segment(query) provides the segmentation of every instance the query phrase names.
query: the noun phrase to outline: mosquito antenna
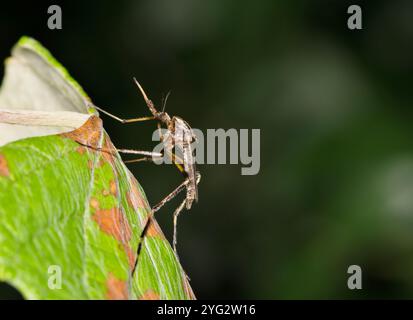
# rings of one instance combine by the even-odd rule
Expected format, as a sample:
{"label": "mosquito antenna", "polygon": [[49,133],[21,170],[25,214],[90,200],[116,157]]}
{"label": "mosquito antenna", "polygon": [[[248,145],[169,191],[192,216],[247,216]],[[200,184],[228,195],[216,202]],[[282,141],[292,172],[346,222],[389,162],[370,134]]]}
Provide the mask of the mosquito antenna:
{"label": "mosquito antenna", "polygon": [[165,112],[165,109],[168,98],[170,96],[171,92],[172,91],[168,91],[168,92],[163,100],[162,107],[162,112]]}

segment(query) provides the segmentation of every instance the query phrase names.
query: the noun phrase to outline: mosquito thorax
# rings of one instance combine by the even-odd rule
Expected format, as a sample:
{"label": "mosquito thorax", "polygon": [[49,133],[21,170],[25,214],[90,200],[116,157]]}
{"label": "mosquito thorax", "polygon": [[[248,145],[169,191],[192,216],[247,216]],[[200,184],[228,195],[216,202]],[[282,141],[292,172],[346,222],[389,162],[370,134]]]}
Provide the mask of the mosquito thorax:
{"label": "mosquito thorax", "polygon": [[175,116],[172,118],[172,122],[174,125],[174,129],[175,133],[179,134],[182,136],[190,137],[191,142],[196,141],[196,137],[190,126],[186,121],[181,118],[177,116]]}
{"label": "mosquito thorax", "polygon": [[171,122],[171,118],[168,113],[164,112],[157,112],[155,116],[158,120],[166,124],[167,125]]}
{"label": "mosquito thorax", "polygon": [[177,116],[174,116],[172,119],[172,120],[175,124],[175,127],[179,127],[178,128],[186,133],[191,133],[192,135],[192,130],[188,123],[184,120],[181,118]]}

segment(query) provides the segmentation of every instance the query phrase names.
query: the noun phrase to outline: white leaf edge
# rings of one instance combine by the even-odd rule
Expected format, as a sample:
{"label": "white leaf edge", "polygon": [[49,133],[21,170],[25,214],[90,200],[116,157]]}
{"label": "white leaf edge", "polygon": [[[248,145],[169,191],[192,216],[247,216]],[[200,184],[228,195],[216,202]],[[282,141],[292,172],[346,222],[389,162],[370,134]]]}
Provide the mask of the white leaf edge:
{"label": "white leaf edge", "polygon": [[74,81],[63,67],[52,57],[50,53],[35,40],[28,37],[22,37],[12,50],[12,56],[5,60],[5,73],[0,91],[0,146],[20,139],[68,132],[80,127],[96,112],[91,101],[78,84]]}

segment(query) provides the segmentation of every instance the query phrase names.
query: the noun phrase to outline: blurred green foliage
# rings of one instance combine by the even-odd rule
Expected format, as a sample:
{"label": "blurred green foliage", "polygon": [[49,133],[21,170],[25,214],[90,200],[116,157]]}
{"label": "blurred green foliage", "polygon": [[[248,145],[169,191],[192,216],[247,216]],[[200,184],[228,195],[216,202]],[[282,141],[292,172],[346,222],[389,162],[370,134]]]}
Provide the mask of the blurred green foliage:
{"label": "blurred green foliage", "polygon": [[[195,128],[261,128],[261,170],[258,176],[240,176],[240,165],[201,165],[200,202],[189,212],[183,213],[179,226],[179,250],[183,266],[190,275],[195,292],[199,298],[403,298],[413,297],[413,166],[412,113],[413,25],[411,0],[357,2],[363,9],[363,31],[347,30],[347,7],[354,2],[317,0],[313,1],[203,1],[179,0],[119,1],[62,2],[63,31],[47,30],[47,5],[32,4],[33,8],[16,6],[0,13],[0,50],[2,58],[8,56],[11,45],[23,34],[31,35],[46,45],[83,85],[96,104],[124,117],[147,115],[146,108],[132,81],[133,75],[139,79],[155,102],[159,104],[163,93],[173,90],[166,110],[171,114],[181,115]],[[154,204],[180,182],[181,178],[174,168],[141,163],[129,166],[145,189],[150,202]],[[151,149],[152,124],[122,126],[105,117],[105,126],[117,146]],[[347,290],[347,267],[353,264],[361,265],[363,272],[363,291]],[[164,230],[171,229],[171,213],[177,201],[159,212],[158,218]]]}

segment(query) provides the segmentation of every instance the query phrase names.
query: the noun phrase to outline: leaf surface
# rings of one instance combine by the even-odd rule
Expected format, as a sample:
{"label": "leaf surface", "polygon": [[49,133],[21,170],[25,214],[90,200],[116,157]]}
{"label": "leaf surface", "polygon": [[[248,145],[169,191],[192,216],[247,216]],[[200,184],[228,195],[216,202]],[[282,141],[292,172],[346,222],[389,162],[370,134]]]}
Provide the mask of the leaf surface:
{"label": "leaf surface", "polygon": [[[86,94],[61,65],[35,40],[23,37],[13,50],[13,54],[6,64],[6,74],[0,93],[0,109],[27,109],[47,111],[72,111],[90,115],[87,121],[76,129],[60,127],[50,128],[0,124],[0,135],[11,141],[0,148],[0,281],[7,281],[21,291],[25,298],[34,299],[190,299],[195,298],[185,273],[156,221],[152,220],[139,257],[136,272],[131,274],[137,258],[136,254],[141,232],[148,218],[150,207],[141,186],[124,164],[103,128],[102,122]],[[26,130],[22,136],[18,130]]]}

